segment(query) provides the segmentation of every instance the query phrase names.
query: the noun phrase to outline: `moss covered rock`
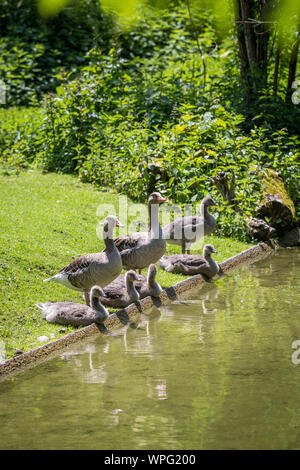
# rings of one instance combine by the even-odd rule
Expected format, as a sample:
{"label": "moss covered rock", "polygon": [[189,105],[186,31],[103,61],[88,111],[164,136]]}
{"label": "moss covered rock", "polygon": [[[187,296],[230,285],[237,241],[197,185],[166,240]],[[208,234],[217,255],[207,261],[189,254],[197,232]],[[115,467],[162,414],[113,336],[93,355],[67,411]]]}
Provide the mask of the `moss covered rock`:
{"label": "moss covered rock", "polygon": [[266,220],[271,227],[275,228],[278,235],[281,235],[290,230],[296,226],[296,214],[294,205],[286,189],[283,181],[275,171],[270,169],[265,169],[260,174],[262,183],[264,190],[258,212],[258,216],[262,219]]}

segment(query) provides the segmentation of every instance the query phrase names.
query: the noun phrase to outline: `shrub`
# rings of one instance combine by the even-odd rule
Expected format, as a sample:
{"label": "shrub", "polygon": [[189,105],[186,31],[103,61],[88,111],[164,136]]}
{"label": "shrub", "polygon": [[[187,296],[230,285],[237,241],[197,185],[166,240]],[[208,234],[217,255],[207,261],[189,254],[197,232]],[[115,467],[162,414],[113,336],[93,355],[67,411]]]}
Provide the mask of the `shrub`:
{"label": "shrub", "polygon": [[0,108],[0,162],[2,167],[11,170],[17,170],[21,168],[27,168],[35,159],[39,142],[40,128],[41,122],[44,115],[44,110],[39,108],[12,108],[8,109]]}

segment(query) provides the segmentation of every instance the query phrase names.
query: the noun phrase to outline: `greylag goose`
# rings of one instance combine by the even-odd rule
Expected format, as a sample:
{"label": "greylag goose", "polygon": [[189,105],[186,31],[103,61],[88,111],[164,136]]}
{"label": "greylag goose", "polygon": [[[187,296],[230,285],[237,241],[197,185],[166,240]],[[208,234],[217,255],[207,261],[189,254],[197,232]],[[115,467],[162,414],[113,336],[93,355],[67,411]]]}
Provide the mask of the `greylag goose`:
{"label": "greylag goose", "polygon": [[[120,307],[126,306],[133,302],[148,296],[158,297],[162,291],[161,287],[155,280],[157,269],[155,265],[151,264],[148,269],[147,277],[137,274],[133,271],[128,271],[125,275],[121,274],[107,286],[103,290],[106,296],[101,300],[104,305]],[[131,294],[129,296],[131,300],[121,305],[118,298],[122,298],[121,303],[126,295],[126,291]],[[131,279],[126,277],[130,273],[135,273],[135,278]],[[117,299],[116,303],[113,299]],[[133,281],[135,285],[132,285]],[[136,295],[139,298],[135,298]]]}
{"label": "greylag goose", "polygon": [[127,306],[134,302],[136,302],[141,298],[135,287],[134,283],[138,278],[137,273],[132,270],[128,270],[125,275],[121,275],[119,276],[107,286],[103,288],[104,293],[105,297],[101,297],[101,301],[104,305],[114,307],[118,307],[122,308]]}
{"label": "greylag goose", "polygon": [[108,318],[109,314],[105,307],[101,303],[98,298],[104,295],[102,288],[95,286],[91,288],[90,297],[90,301],[91,307],[73,302],[69,302],[65,301],[53,303],[54,302],[36,303],[37,307],[41,309],[44,317],[49,323],[57,323],[65,325],[80,326],[86,326],[92,323],[103,323]]}
{"label": "greylag goose", "polygon": [[126,269],[132,269],[142,271],[140,270],[159,260],[166,250],[166,242],[163,237],[161,228],[159,222],[159,204],[166,201],[158,192],[154,192],[149,197],[148,202],[149,224],[149,232],[137,232],[115,239],[115,244],[121,255],[123,266]]}
{"label": "greylag goose", "polygon": [[203,251],[203,257],[196,255],[176,255],[164,256],[160,259],[159,264],[166,271],[178,274],[183,274],[190,275],[201,274],[210,279],[217,274],[219,270],[219,266],[211,257],[211,253],[217,253],[213,245],[209,244],[205,244]]}
{"label": "greylag goose", "polygon": [[121,226],[116,216],[108,216],[103,223],[103,237],[105,242],[106,248],[103,252],[97,253],[87,254],[79,257],[59,271],[60,272],[43,282],[53,281],[58,282],[67,287],[84,293],[85,299],[88,306],[89,304],[89,292],[93,285],[98,285],[102,287],[108,284],[118,276],[122,269],[122,262],[120,254],[116,248],[112,237],[112,233],[115,226]]}
{"label": "greylag goose", "polygon": [[141,275],[138,276],[138,280],[135,283],[136,288],[140,295],[141,300],[142,299],[147,296],[158,297],[162,291],[162,289],[158,282],[156,280],[157,269],[155,264],[151,264],[148,269],[148,271],[147,278]]}
{"label": "greylag goose", "polygon": [[216,225],[216,221],[213,215],[208,212],[208,207],[212,206],[216,206],[216,204],[212,198],[208,195],[202,199],[200,207],[200,216],[187,216],[179,218],[167,225],[163,229],[163,236],[169,244],[181,245],[183,254],[187,248],[188,255],[190,252],[190,246],[205,235],[209,235],[214,232]]}

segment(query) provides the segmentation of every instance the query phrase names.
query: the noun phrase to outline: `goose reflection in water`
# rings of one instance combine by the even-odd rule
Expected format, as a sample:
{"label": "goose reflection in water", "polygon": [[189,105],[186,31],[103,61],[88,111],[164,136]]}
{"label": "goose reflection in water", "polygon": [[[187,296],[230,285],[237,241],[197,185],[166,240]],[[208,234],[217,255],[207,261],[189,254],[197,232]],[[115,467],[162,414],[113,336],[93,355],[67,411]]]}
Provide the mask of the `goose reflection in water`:
{"label": "goose reflection in water", "polygon": [[[155,336],[156,323],[160,320],[161,314],[159,310],[153,307],[148,314],[141,314],[140,318],[138,323],[132,324],[130,326],[126,331],[124,337],[124,348],[126,353],[136,355],[140,355],[151,356],[154,352],[153,340],[153,336]],[[130,341],[127,341],[127,335],[130,330],[136,330],[140,334],[135,335],[134,340],[132,335],[130,335]],[[154,329],[153,335],[152,333],[151,329]]]}
{"label": "goose reflection in water", "polygon": [[180,299],[175,300],[171,303],[167,305],[161,306],[160,309],[164,314],[170,317],[174,316],[179,315],[178,310],[182,315],[182,307],[188,308],[192,305],[201,305],[204,314],[214,314],[218,310],[219,306],[216,301],[217,301],[219,295],[219,291],[218,287],[214,284],[210,284],[209,286],[206,286],[201,289],[198,289],[191,294],[190,293],[190,298]]}
{"label": "goose reflection in water", "polygon": [[167,383],[166,379],[160,376],[154,377],[150,376],[147,381],[147,385],[149,389],[148,396],[150,398],[152,398],[160,400],[165,400],[168,398],[167,387]]}
{"label": "goose reflection in water", "polygon": [[[106,383],[107,375],[105,371],[105,362],[103,365],[101,357],[103,357],[99,348],[99,343],[94,342],[85,343],[86,342],[73,346],[71,350],[66,352],[61,355],[62,358],[66,360],[73,360],[73,364],[77,365],[77,368],[81,370],[81,374],[82,382],[87,383]],[[107,342],[102,345],[102,352],[107,354],[109,351],[109,342]],[[95,366],[95,362],[101,362],[99,366]]]}

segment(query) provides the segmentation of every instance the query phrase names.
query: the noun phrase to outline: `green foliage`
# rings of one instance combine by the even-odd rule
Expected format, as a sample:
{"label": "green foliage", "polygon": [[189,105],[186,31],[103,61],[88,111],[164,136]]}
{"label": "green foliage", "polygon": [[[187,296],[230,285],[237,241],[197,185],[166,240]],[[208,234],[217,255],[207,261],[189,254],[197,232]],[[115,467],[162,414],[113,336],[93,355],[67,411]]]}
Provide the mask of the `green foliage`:
{"label": "green foliage", "polygon": [[44,110],[39,108],[15,108],[5,109],[0,107],[0,159],[1,165],[5,167],[7,171],[17,171],[21,168],[27,168],[35,159],[35,154],[39,140],[40,127],[42,119],[44,115]]}
{"label": "green foliage", "polygon": [[112,31],[112,21],[109,16],[104,15],[97,0],[80,0],[72,3],[70,7],[64,9],[54,18],[41,18],[38,13],[35,0],[2,0],[0,4],[0,79],[4,80],[8,89],[7,96],[7,105],[27,105],[40,100],[45,92],[54,91],[60,81],[54,76],[62,70],[73,71],[86,63],[85,55],[90,48],[96,45],[108,50]]}
{"label": "green foliage", "polygon": [[[49,171],[78,173],[82,181],[88,181],[103,186],[112,186],[138,200],[144,201],[150,191],[157,189],[179,204],[196,203],[209,191],[218,201],[218,234],[247,240],[245,217],[255,215],[261,192],[261,183],[257,175],[263,168],[272,168],[282,176],[299,213],[300,199],[299,186],[299,138],[291,133],[297,130],[300,112],[295,104],[289,116],[280,96],[277,101],[265,100],[261,106],[257,103],[257,115],[251,120],[244,117],[239,84],[239,68],[236,44],[229,32],[225,39],[219,37],[214,26],[214,20],[209,11],[199,13],[191,22],[186,5],[181,3],[172,9],[141,16],[132,29],[119,30],[115,28],[110,36],[100,35],[106,47],[95,47],[83,56],[81,66],[74,71],[59,70],[53,65],[52,85],[56,93],[44,95],[43,108],[17,112],[14,108],[0,124],[0,153],[2,162],[11,169],[33,164]],[[17,59],[3,61],[16,99],[22,100],[22,88],[28,99],[35,103],[36,97],[29,85],[37,78],[41,62],[33,57],[45,58],[47,50],[44,41],[40,42],[32,56],[24,53],[29,41],[23,40],[9,54]],[[232,167],[236,175],[236,201],[242,212],[242,216],[223,204],[220,195],[209,179],[221,170],[228,172]],[[75,15],[73,8],[62,11],[61,15]],[[65,60],[66,49],[60,49],[60,60]],[[92,9],[92,0],[83,4]],[[92,18],[88,16],[86,20],[94,26]],[[15,79],[14,70],[18,70],[19,79]],[[8,28],[8,38],[14,31]],[[89,46],[84,43],[81,53]],[[42,82],[37,88],[42,92]]]}

